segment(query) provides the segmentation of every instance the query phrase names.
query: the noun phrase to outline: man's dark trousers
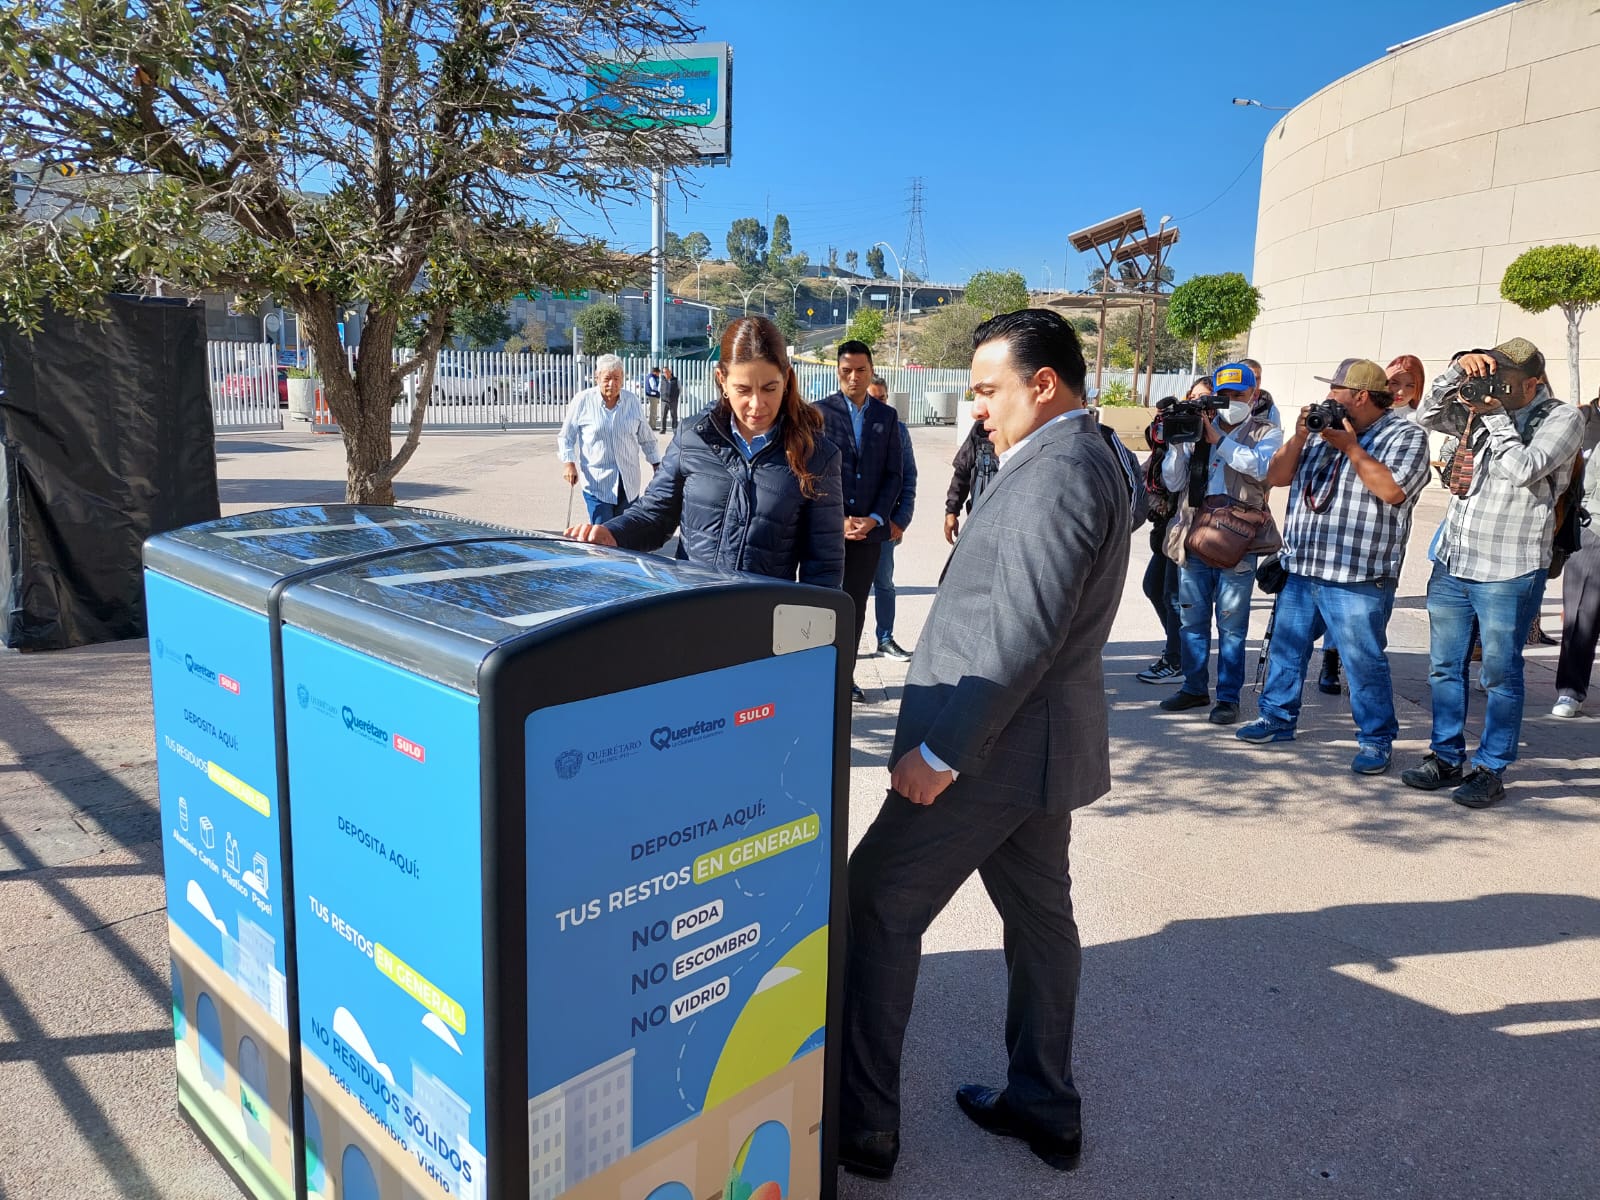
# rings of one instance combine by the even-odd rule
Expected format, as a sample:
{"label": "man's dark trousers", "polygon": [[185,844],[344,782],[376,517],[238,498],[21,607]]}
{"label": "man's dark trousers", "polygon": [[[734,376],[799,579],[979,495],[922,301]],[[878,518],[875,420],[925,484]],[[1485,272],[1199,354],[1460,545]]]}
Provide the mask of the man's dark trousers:
{"label": "man's dark trousers", "polygon": [[1071,1051],[1082,952],[1071,904],[1068,852],[1071,812],[982,801],[979,780],[959,779],[930,806],[918,806],[892,792],[851,857],[849,906],[850,972],[846,982],[842,1125],[851,1131],[898,1132],[900,1125],[900,1061],[905,1029],[912,1009],[925,930],[974,870],[978,872],[1005,926],[1004,956],[1010,985],[1004,1033],[1009,1060],[1006,1100],[1046,1130],[1067,1135],[1079,1129],[1081,1102],[1071,1074]]}
{"label": "man's dark trousers", "polygon": [[883,545],[881,541],[868,542],[847,539],[845,543],[845,562],[842,588],[855,604],[855,639],[852,644],[858,656],[861,636],[865,625],[868,598],[879,564]]}

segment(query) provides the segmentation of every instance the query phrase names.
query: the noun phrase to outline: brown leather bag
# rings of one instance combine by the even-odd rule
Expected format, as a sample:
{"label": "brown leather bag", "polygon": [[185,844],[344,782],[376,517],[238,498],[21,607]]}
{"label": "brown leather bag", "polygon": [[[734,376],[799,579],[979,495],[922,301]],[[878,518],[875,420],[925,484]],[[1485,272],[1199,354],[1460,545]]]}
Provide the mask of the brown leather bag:
{"label": "brown leather bag", "polygon": [[1196,510],[1185,543],[1186,553],[1213,567],[1225,570],[1235,568],[1247,554],[1271,553],[1281,548],[1282,540],[1270,511],[1224,495],[1206,497],[1201,507]]}

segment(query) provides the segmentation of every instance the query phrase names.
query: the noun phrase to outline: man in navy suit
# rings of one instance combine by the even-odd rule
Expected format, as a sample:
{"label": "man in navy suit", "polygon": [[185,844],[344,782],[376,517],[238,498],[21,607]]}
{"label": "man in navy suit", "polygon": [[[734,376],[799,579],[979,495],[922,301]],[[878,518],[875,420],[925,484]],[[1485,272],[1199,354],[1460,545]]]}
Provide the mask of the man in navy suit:
{"label": "man in navy suit", "polygon": [[[824,434],[842,450],[841,472],[845,505],[845,563],[843,588],[855,604],[857,651],[865,621],[866,603],[877,569],[883,545],[890,535],[887,517],[894,511],[904,480],[897,412],[887,404],[871,398],[868,392],[874,373],[871,348],[863,341],[849,340],[838,345],[839,391],[816,403],[824,418]],[[864,692],[852,681],[852,697],[855,702],[865,702]]]}

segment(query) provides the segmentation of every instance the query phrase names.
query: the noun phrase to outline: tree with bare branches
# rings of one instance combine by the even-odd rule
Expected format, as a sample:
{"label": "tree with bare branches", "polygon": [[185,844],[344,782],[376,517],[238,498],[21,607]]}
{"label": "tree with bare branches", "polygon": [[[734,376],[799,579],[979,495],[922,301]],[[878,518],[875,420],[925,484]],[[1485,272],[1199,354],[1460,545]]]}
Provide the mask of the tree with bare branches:
{"label": "tree with bare branches", "polygon": [[[450,333],[451,313],[494,309],[528,286],[577,287],[613,281],[638,269],[596,240],[562,235],[561,215],[633,200],[648,187],[649,168],[676,174],[692,157],[678,130],[648,115],[669,100],[646,73],[628,70],[646,49],[695,40],[673,0],[133,0],[120,4],[0,0],[0,160],[45,162],[47,183],[0,212],[0,319],[35,328],[45,307],[92,318],[111,290],[218,291],[293,307],[316,357],[347,451],[347,496],[352,502],[391,503],[394,479],[416,450],[439,347]],[[337,331],[341,313],[356,301],[368,305],[351,371]],[[400,446],[391,437],[391,408],[415,375],[417,403]],[[395,355],[396,329],[406,324],[422,330],[415,349]]]}

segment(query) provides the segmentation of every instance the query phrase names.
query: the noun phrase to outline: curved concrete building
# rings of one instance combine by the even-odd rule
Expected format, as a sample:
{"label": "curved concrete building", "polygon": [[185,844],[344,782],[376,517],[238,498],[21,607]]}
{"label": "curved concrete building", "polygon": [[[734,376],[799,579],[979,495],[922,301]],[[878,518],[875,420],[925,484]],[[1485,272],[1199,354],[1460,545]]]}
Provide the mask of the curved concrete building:
{"label": "curved concrete building", "polygon": [[[1557,242],[1600,245],[1600,4],[1593,0],[1524,0],[1393,48],[1380,59],[1326,87],[1285,115],[1269,133],[1264,150],[1254,269],[1264,306],[1250,337],[1250,353],[1264,364],[1267,388],[1292,407],[1326,395],[1314,378],[1350,355],[1386,362],[1404,352],[1418,355],[1432,376],[1455,351],[1526,335],[1544,350],[1555,394],[1568,400],[1566,321],[1558,310],[1532,316],[1499,299],[1503,269],[1528,246]],[[1584,400],[1600,387],[1600,315],[1590,314],[1582,347]]]}

